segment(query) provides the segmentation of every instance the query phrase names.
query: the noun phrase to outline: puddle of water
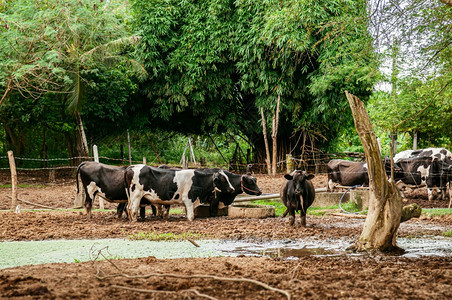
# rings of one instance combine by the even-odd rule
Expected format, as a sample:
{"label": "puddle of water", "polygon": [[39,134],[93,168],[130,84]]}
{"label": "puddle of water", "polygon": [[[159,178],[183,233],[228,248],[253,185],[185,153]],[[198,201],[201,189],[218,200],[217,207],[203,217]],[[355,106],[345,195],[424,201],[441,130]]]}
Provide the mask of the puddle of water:
{"label": "puddle of water", "polygon": [[[319,240],[313,238],[300,240],[279,240],[267,242],[234,241],[222,240],[206,240],[196,241],[201,247],[196,247],[188,241],[140,241],[121,239],[82,240],[58,240],[36,241],[0,242],[0,269],[18,266],[60,262],[72,263],[92,260],[99,250],[104,249],[102,253],[109,258],[136,258],[154,256],[159,259],[172,258],[185,258],[246,255],[247,256],[261,256],[280,257],[290,259],[296,259],[308,256],[327,256],[352,255],[344,251],[354,242],[346,239],[337,239]],[[452,239],[445,237],[437,237],[433,238],[417,238],[413,239],[403,238],[398,238],[398,245],[406,250],[404,257],[439,256],[452,256]]]}

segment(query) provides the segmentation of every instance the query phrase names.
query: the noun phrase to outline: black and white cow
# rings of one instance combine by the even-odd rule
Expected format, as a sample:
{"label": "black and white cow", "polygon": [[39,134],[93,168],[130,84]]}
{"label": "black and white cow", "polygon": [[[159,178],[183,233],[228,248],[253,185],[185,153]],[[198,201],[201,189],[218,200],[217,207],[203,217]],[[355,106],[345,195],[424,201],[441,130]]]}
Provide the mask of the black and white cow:
{"label": "black and white cow", "polygon": [[212,174],[191,169],[177,170],[158,168],[142,165],[135,165],[127,168],[125,174],[124,179],[129,192],[129,200],[128,204],[129,216],[130,220],[135,220],[141,198],[145,198],[153,204],[170,205],[174,204],[185,205],[188,220],[193,222],[194,216],[194,208],[208,199],[215,190],[220,192],[233,193],[235,190],[232,186],[226,174],[221,170]]}
{"label": "black and white cow", "polygon": [[[227,206],[232,204],[238,194],[245,193],[251,195],[255,195],[260,196],[262,193],[257,184],[257,179],[249,173],[242,175],[236,174],[223,170],[222,170],[226,175],[235,191],[231,193],[227,192],[222,192],[218,191],[213,194],[210,200],[210,215],[214,217],[217,215],[220,202],[224,205]],[[219,171],[222,169],[211,169],[214,171]]]}
{"label": "black and white cow", "polygon": [[449,187],[449,196],[451,193],[451,189],[450,182],[452,178],[450,174],[452,169],[452,153],[446,149],[442,148],[426,148],[428,149],[410,150],[406,150],[399,153],[394,156],[394,164],[402,170],[395,173],[395,179],[403,197],[404,197],[402,189],[406,186],[427,187],[429,200],[433,200],[433,189],[439,189],[441,192],[441,198],[445,200],[447,184]]}
{"label": "black and white cow", "polygon": [[339,159],[335,159],[328,162],[327,168],[328,172],[328,190],[331,191],[334,189],[335,185],[334,183],[345,186],[351,186],[358,185],[369,186],[369,179],[367,166],[367,162],[355,162],[344,160]]}
{"label": "black and white cow", "polygon": [[301,226],[306,227],[306,213],[307,209],[311,206],[314,201],[315,197],[315,190],[313,185],[311,181],[315,176],[304,171],[296,170],[289,174],[283,175],[287,180],[282,187],[281,196],[281,200],[288,210],[290,216],[289,223],[290,226],[293,226],[295,222],[295,212],[300,211]]}
{"label": "black and white cow", "polygon": [[[127,166],[113,166],[91,161],[85,161],[78,166],[76,174],[77,194],[80,192],[78,179],[80,174],[82,185],[86,195],[85,204],[84,204],[89,218],[91,218],[91,213],[93,202],[96,196],[101,197],[111,203],[118,203],[117,213],[118,217],[121,217],[127,198],[124,181],[124,177]],[[140,210],[140,215],[144,218],[144,206],[142,206]],[[144,203],[141,204],[149,204],[143,199]],[[155,211],[155,207],[152,207],[153,213]]]}

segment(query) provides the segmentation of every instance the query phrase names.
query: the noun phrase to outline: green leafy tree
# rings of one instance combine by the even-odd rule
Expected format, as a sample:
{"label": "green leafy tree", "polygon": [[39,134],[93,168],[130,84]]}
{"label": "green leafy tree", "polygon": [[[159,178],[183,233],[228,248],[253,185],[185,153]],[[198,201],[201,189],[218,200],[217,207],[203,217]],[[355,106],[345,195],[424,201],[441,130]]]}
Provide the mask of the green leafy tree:
{"label": "green leafy tree", "polygon": [[[134,0],[133,6],[135,25],[142,38],[138,53],[151,78],[142,88],[152,104],[151,114],[153,126],[167,126],[165,121],[170,120],[170,128],[197,131],[214,131],[237,130],[260,150],[263,141],[259,121],[260,117],[258,108],[263,107],[266,114],[275,111],[278,95],[281,100],[281,111],[279,136],[281,152],[290,151],[289,145],[297,140],[292,135],[297,128],[306,132],[316,132],[317,137],[324,137],[330,143],[342,123],[352,127],[350,113],[342,91],[348,89],[366,100],[378,72],[370,36],[367,31],[366,3],[362,1],[229,1],[223,0],[201,1],[148,1]],[[184,126],[189,120],[193,125],[190,129]]]}
{"label": "green leafy tree", "polygon": [[[3,93],[0,104],[14,91],[23,97],[13,97],[18,100],[29,97],[38,101],[48,94],[61,94],[63,100],[75,116],[79,136],[77,140],[79,154],[87,155],[88,150],[81,115],[82,105],[90,100],[86,97],[91,89],[96,89],[96,80],[105,80],[102,75],[115,73],[106,70],[113,69],[121,70],[114,76],[120,81],[130,82],[130,78],[143,78],[146,74],[142,67],[127,55],[133,51],[132,46],[139,40],[127,31],[127,15],[126,7],[122,1],[97,1],[93,0],[60,2],[56,0],[44,1],[21,0],[13,2],[0,16],[2,27],[1,32],[0,53],[5,59],[0,60],[0,89]],[[117,111],[113,111],[109,119],[114,119]],[[112,103],[118,99],[113,97],[108,99]],[[127,88],[135,86],[129,83]]]}
{"label": "green leafy tree", "polygon": [[392,73],[390,80],[386,78],[386,83],[391,86],[391,92],[378,92],[373,96],[370,112],[372,118],[381,129],[386,132],[392,132],[409,133],[413,136],[419,134],[421,147],[434,146],[450,146],[452,142],[450,131],[451,119],[450,115],[451,109],[452,76],[451,53],[450,41],[452,37],[449,28],[452,15],[452,8],[438,1],[416,0],[404,1],[382,1],[373,14],[373,27],[376,39],[380,46],[382,60],[387,62],[392,61],[391,66],[387,66]]}

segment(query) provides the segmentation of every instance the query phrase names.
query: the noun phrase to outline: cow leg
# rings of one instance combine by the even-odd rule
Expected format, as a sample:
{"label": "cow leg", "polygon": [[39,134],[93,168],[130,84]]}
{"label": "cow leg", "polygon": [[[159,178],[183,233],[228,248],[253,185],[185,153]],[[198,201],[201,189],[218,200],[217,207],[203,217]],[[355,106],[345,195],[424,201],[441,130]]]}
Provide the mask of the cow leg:
{"label": "cow leg", "polygon": [[213,197],[213,198],[210,204],[209,208],[210,216],[212,217],[216,217],[218,215],[219,201],[216,197]]}
{"label": "cow leg", "polygon": [[[117,207],[117,216],[119,220],[122,216],[122,212],[123,213],[126,207],[126,203],[119,203]],[[126,213],[127,215],[127,210]]]}
{"label": "cow leg", "polygon": [[335,187],[335,185],[333,181],[331,180],[333,179],[329,179],[328,184],[328,190],[329,192],[333,192],[333,191]]}
{"label": "cow leg", "polygon": [[187,198],[188,199],[184,199],[185,209],[186,207],[186,214],[187,218],[191,223],[194,219],[194,206],[191,200]]}
{"label": "cow leg", "polygon": [[145,206],[141,206],[140,209],[140,216],[141,220],[145,220]]}
{"label": "cow leg", "polygon": [[129,201],[127,207],[128,212],[130,221],[136,221],[139,207],[140,205],[141,200],[144,195],[137,189],[135,189],[135,190],[131,192]]}
{"label": "cow leg", "polygon": [[301,212],[300,215],[301,226],[306,227],[306,214],[303,214],[303,212]]}
{"label": "cow leg", "polygon": [[168,219],[169,215],[170,207],[170,205],[164,205],[163,208],[164,206],[163,213],[163,217],[164,219]]}
{"label": "cow leg", "polygon": [[289,215],[290,213],[289,220],[289,224],[290,226],[294,226],[295,222],[295,210],[291,207],[289,207]]}
{"label": "cow leg", "polygon": [[91,214],[92,209],[93,201],[96,194],[94,193],[92,197],[91,196],[85,189],[86,194],[85,192],[86,196],[84,206],[85,206],[85,210],[88,216],[88,219],[91,219],[92,217],[92,212]]}
{"label": "cow leg", "polygon": [[151,204],[151,207],[153,216],[156,216],[157,214],[157,210],[156,206]]}
{"label": "cow leg", "polygon": [[428,189],[428,200],[431,201],[433,200],[433,192],[432,188],[428,188],[427,191]]}

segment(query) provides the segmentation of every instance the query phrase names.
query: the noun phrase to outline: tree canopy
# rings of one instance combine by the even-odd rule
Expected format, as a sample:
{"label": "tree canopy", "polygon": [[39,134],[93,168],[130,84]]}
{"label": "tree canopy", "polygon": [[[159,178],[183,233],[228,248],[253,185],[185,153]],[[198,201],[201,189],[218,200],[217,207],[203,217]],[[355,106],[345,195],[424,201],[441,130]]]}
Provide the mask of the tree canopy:
{"label": "tree canopy", "polygon": [[152,115],[156,124],[159,119],[185,123],[184,114],[190,118],[199,117],[200,124],[193,127],[205,130],[230,128],[241,131],[250,137],[260,131],[257,126],[246,121],[257,123],[259,106],[269,110],[276,106],[276,96],[280,95],[282,100],[283,128],[282,132],[286,138],[292,134],[296,128],[316,126],[321,135],[333,139],[341,123],[350,125],[350,114],[342,92],[348,89],[366,100],[378,75],[376,58],[373,54],[372,41],[367,31],[366,1],[228,1],[224,0],[202,1],[146,1],[134,0],[133,4],[134,26],[142,38],[138,54],[150,75],[149,80],[143,87],[146,95],[152,103]]}

